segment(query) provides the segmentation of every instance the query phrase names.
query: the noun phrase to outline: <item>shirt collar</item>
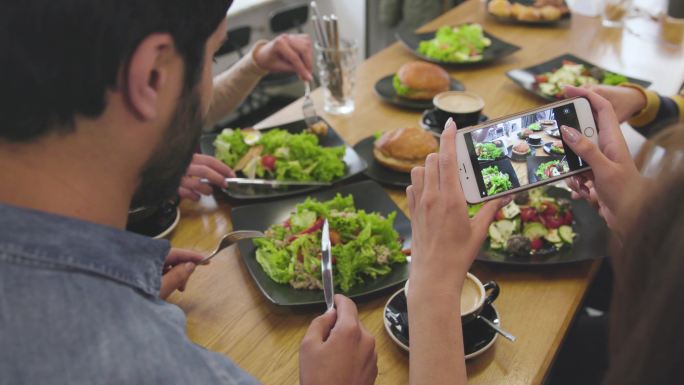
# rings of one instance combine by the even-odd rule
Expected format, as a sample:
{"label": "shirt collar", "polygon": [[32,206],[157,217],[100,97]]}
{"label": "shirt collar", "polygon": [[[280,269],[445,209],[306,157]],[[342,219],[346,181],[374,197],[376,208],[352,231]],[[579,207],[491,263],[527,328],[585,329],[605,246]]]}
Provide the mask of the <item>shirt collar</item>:
{"label": "shirt collar", "polygon": [[38,261],[59,268],[64,268],[97,275],[120,282],[154,296],[159,296],[163,264],[170,248],[169,241],[157,240],[110,227],[76,219],[18,207],[0,204],[0,255],[6,251],[13,257],[22,260]]}

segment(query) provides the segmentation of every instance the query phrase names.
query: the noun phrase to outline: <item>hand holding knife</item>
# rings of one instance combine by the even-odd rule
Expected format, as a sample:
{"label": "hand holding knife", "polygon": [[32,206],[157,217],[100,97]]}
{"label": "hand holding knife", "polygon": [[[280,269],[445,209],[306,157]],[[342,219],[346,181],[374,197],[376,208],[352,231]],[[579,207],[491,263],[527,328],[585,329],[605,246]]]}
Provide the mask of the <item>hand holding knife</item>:
{"label": "hand holding knife", "polygon": [[329,231],[329,224],[327,219],[325,219],[322,230],[321,245],[321,251],[322,255],[321,264],[321,271],[324,295],[328,311],[334,307],[334,288],[332,266],[331,245]]}

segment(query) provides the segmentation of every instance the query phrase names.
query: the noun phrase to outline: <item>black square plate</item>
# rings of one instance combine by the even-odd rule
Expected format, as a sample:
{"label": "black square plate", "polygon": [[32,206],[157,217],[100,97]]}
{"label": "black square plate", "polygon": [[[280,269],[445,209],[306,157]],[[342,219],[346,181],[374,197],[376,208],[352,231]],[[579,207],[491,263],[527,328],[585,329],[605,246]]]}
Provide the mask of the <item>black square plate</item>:
{"label": "black square plate", "polygon": [[520,47],[504,41],[484,31],[484,35],[491,40],[491,45],[482,51],[482,60],[474,62],[466,62],[462,63],[454,62],[447,62],[428,57],[418,52],[418,47],[421,41],[430,40],[435,37],[435,31],[424,33],[416,33],[412,31],[403,30],[396,33],[396,38],[408,49],[416,56],[427,61],[445,66],[454,67],[461,67],[474,66],[495,61],[504,57],[512,54],[521,48]]}
{"label": "black square plate", "polygon": [[[422,109],[420,110],[428,109],[433,107],[432,99],[425,100],[411,99],[402,97],[397,94],[393,84],[394,73],[381,79],[376,82],[374,87],[376,94],[385,102],[400,107],[412,109]],[[450,85],[450,90],[455,91],[463,91],[465,88],[462,83],[455,79],[451,78]]]}
{"label": "black square plate", "polygon": [[[596,69],[603,72],[609,71],[597,66],[585,60],[571,54],[564,54],[542,63],[522,69],[515,69],[505,73],[509,78],[521,87],[545,100],[551,102],[558,100],[554,97],[542,94],[536,86],[535,76],[540,75],[547,72],[551,72],[561,67],[564,61],[571,61],[575,63],[585,65],[589,70]],[[650,81],[627,77],[629,82],[646,87],[650,86]]]}
{"label": "black square plate", "polygon": [[583,200],[571,200],[568,190],[551,186],[547,188],[548,195],[557,198],[564,198],[571,201],[574,219],[573,229],[577,235],[572,246],[555,251],[541,254],[525,256],[515,256],[499,250],[494,250],[489,247],[489,240],[486,241],[477,257],[481,261],[509,265],[552,265],[563,264],[602,258],[606,255],[606,249],[608,232],[604,221],[593,207]]}
{"label": "black square plate", "polygon": [[[394,211],[398,212],[393,226],[404,240],[404,249],[410,246],[411,230],[410,221],[390,198],[380,185],[372,181],[366,181],[315,193],[310,196],[322,201],[334,198],[337,193],[344,195],[351,194],[354,198],[356,208],[371,212],[377,212],[385,216]],[[240,253],[250,273],[265,297],[275,304],[286,306],[308,305],[324,303],[323,292],[318,290],[297,290],[286,284],[279,284],[270,279],[256,260],[256,249],[253,243],[249,241],[239,242]],[[282,200],[238,207],[233,209],[231,214],[234,230],[257,230],[264,231],[274,223],[281,223],[286,220],[296,205],[304,201],[306,197],[296,197]],[[392,272],[375,280],[368,280],[363,284],[355,286],[348,292],[344,294],[352,298],[358,297],[381,291],[401,284],[407,280],[409,275],[409,268],[408,264],[393,265]]]}
{"label": "black square plate", "polygon": [[[313,191],[322,187],[291,187],[275,188],[264,186],[249,186],[242,185],[238,186],[231,186],[227,189],[222,189],[232,199],[245,200],[276,198],[295,195]],[[344,176],[332,182],[335,183],[349,179],[354,176],[363,172],[367,167],[366,163],[334,130],[327,122],[325,122],[328,126],[328,131],[327,135],[319,138],[319,142],[321,146],[326,147],[345,146],[346,148],[344,159],[346,166],[346,171]],[[291,133],[298,133],[304,131],[308,127],[304,120],[301,120],[281,125],[262,129],[259,131],[267,131],[278,128],[285,130]],[[217,133],[203,135],[200,139],[200,148],[202,153],[213,156],[215,155],[215,151],[213,143],[218,135]]]}
{"label": "black square plate", "polygon": [[480,161],[480,168],[483,169],[487,167],[494,166],[498,167],[500,171],[508,175],[512,185],[511,189],[520,187],[520,183],[516,173],[513,167],[509,158],[504,157],[500,159],[493,161]]}
{"label": "black square plate", "polygon": [[[488,11],[488,15],[502,23],[512,24],[516,24],[532,26],[553,26],[570,20],[571,16],[571,12],[568,10],[566,13],[562,14],[560,18],[556,20],[518,20],[514,18],[510,17],[500,17],[495,15]],[[508,1],[511,3],[518,3],[529,6],[533,5],[537,0],[515,0],[513,1]],[[492,1],[491,0],[488,1],[488,3]]]}

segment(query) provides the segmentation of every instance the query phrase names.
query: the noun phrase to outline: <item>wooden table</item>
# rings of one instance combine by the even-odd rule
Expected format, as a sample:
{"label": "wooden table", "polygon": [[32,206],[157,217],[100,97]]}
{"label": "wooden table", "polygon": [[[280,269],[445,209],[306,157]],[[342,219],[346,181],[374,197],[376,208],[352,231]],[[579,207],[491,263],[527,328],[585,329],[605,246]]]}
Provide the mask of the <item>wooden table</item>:
{"label": "wooden table", "polygon": [[[470,0],[427,25],[424,30],[430,30],[446,23],[479,22],[491,33],[523,47],[521,51],[493,65],[451,72],[469,89],[484,97],[487,103],[485,113],[492,118],[540,105],[540,101],[519,88],[503,76],[506,71],[535,64],[566,52],[571,52],[599,65],[636,77],[652,80],[654,89],[665,94],[674,93],[684,79],[684,67],[681,30],[665,34],[657,23],[635,19],[629,24],[639,35],[627,31],[602,29],[598,19],[576,16],[566,28],[530,28],[498,24],[485,16],[480,0]],[[198,268],[184,293],[176,293],[170,298],[188,314],[188,334],[193,341],[207,348],[227,355],[240,366],[267,384],[294,384],[298,382],[298,345],[309,323],[319,312],[274,307],[262,296],[234,249],[229,249],[214,259],[209,267]],[[590,262],[559,267],[516,269],[476,263],[472,271],[484,280],[495,279],[503,290],[495,304],[501,315],[502,325],[519,339],[513,344],[500,338],[491,350],[468,363],[469,381],[474,384],[538,384],[542,382],[599,264]],[[348,143],[355,143],[377,131],[418,124],[419,114],[394,108],[382,103],[373,93],[372,87],[376,80],[397,70],[400,65],[415,58],[395,43],[359,66],[355,113],[345,117],[323,115]],[[230,205],[210,200],[200,204],[182,203],[182,220],[171,237],[172,245],[206,252],[214,248],[220,236],[231,230]],[[386,334],[382,322],[382,309],[389,295],[357,301],[362,322],[376,338],[379,361],[378,384],[408,384],[408,356],[395,345]],[[269,125],[301,119],[301,103],[297,102],[262,122]],[[404,192],[388,191],[393,200],[406,212]],[[322,95],[319,89],[313,95],[318,111],[322,111]],[[677,45],[661,40],[665,35]]]}

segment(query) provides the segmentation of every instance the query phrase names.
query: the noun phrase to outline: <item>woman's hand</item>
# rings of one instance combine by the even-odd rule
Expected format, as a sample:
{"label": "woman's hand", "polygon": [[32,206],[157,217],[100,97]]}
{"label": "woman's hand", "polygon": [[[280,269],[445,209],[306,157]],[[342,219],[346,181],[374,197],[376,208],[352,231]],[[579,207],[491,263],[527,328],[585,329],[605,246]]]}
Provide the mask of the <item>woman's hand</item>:
{"label": "woman's hand", "polygon": [[160,298],[165,299],[175,290],[184,291],[186,285],[197,264],[203,259],[203,255],[190,250],[172,248],[167,256],[163,267],[160,292]]}
{"label": "woman's hand", "polygon": [[[647,100],[644,94],[637,89],[630,87],[616,86],[598,85],[591,84],[582,87],[601,96],[605,99],[610,102],[615,112],[617,118],[620,123],[626,121],[645,108],[647,104]],[[566,94],[567,97],[573,97],[570,95]]]}
{"label": "woman's hand", "polygon": [[295,72],[301,80],[309,81],[313,80],[312,44],[309,36],[305,34],[282,34],[265,44],[257,48],[253,56],[256,63],[259,67],[270,72]]}
{"label": "woman's hand", "polygon": [[505,198],[506,202],[495,200],[484,205],[475,218],[469,219],[467,205],[460,182],[456,148],[456,124],[450,119],[442,135],[439,154],[431,154],[427,157],[425,167],[414,168],[411,173],[412,185],[408,187],[407,194],[412,226],[412,243],[411,292],[418,291],[423,283],[427,286],[441,285],[445,290],[460,290],[463,280],[486,236],[488,228],[497,210],[510,201],[511,197]]}
{"label": "woman's hand", "polygon": [[489,226],[497,210],[512,198],[493,201],[484,205],[475,218],[469,219],[466,201],[460,183],[456,147],[456,125],[450,118],[441,137],[440,153],[427,156],[425,167],[414,168],[411,173],[412,183],[407,190],[412,228],[412,257],[410,277],[411,283],[408,295],[409,321],[411,327],[410,384],[463,384],[467,383],[460,313],[460,296],[465,276],[484,240]]}
{"label": "woman's hand", "polygon": [[598,130],[598,147],[574,128],[562,126],[561,130],[564,141],[575,153],[591,165],[592,170],[579,176],[572,177],[568,184],[578,196],[588,200],[598,206],[600,215],[606,220],[609,227],[620,235],[624,234],[624,226],[630,223],[631,213],[639,210],[629,209],[631,201],[634,197],[633,193],[638,193],[643,187],[645,180],[641,176],[632,158],[620,129],[618,120],[610,102],[598,94],[582,88],[566,87],[565,92],[570,97],[581,96],[587,98],[591,104]]}
{"label": "woman's hand", "polygon": [[[197,201],[200,199],[200,195],[211,195],[213,190],[210,184],[221,187],[226,187],[225,178],[235,177],[235,173],[225,164],[212,156],[200,154],[194,154],[192,161],[181,181],[181,184],[178,191],[181,198]],[[207,179],[211,184],[202,183],[199,179]]]}

